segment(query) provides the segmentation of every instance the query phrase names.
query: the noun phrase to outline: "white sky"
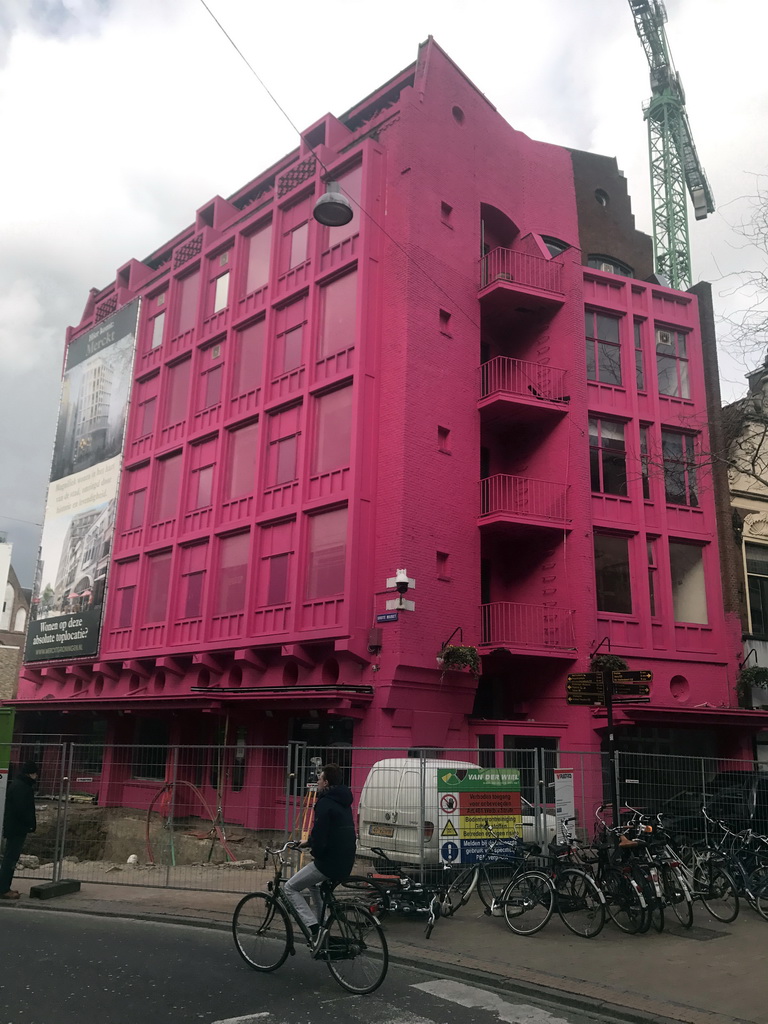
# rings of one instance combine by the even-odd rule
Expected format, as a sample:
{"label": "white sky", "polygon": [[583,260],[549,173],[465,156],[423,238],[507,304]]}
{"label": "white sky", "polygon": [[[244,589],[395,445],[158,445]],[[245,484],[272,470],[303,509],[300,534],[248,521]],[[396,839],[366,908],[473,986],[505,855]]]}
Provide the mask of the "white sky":
{"label": "white sky", "polygon": [[[54,433],[65,326],[78,323],[90,286],[103,287],[130,257],[143,258],[193,220],[194,211],[216,194],[227,196],[295,146],[296,135],[197,0],[0,0],[0,183],[4,200],[0,231],[0,523],[15,544],[14,561],[24,584],[31,582],[31,557],[39,531],[14,519],[41,522]],[[651,232],[647,143],[641,104],[651,95],[646,61],[626,0],[488,0],[477,6],[462,0],[403,0],[265,4],[256,0],[207,0],[214,11],[301,131],[327,112],[342,113],[416,58],[417,44],[431,34],[514,127],[537,139],[616,156],[629,181],[638,228]],[[722,316],[748,303],[730,273],[765,267],[765,254],[747,248],[733,227],[750,212],[744,197],[755,193],[755,176],[768,171],[768,80],[764,73],[768,10],[765,0],[667,0],[671,51],[684,83],[694,138],[719,208],[711,218],[690,224],[694,278],[713,281],[717,312]],[[743,392],[743,372],[761,360],[762,353],[739,354],[721,343],[722,392],[729,401]]]}

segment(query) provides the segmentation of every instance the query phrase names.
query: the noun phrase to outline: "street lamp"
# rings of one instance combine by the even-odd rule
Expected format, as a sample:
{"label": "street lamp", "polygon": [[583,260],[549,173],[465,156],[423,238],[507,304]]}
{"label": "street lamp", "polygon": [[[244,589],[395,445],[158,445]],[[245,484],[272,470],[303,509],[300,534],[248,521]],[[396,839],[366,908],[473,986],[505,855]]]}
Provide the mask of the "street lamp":
{"label": "street lamp", "polygon": [[338,182],[328,182],[327,191],[318,198],[313,209],[313,215],[316,221],[325,226],[334,227],[346,225],[352,220],[354,213],[352,206],[347,197],[340,192]]}

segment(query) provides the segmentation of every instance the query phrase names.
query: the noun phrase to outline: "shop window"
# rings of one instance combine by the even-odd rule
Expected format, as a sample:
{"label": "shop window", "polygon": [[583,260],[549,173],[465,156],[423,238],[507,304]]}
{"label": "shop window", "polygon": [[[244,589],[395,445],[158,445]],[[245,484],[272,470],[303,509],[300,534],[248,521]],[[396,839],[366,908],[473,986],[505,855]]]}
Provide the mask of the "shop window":
{"label": "shop window", "polygon": [[133,759],[132,777],[137,779],[165,781],[169,736],[169,721],[164,718],[136,718],[135,723],[132,750]]}

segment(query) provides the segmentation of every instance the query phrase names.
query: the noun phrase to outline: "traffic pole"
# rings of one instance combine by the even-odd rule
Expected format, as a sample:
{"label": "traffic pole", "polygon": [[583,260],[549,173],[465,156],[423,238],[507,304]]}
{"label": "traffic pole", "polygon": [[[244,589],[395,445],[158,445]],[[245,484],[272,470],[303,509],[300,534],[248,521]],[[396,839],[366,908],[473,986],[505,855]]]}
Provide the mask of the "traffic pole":
{"label": "traffic pole", "polygon": [[608,749],[611,803],[613,815],[613,824],[616,828],[620,824],[616,766],[616,753],[614,731],[613,706],[613,677],[612,670],[604,670],[602,674],[608,727]]}

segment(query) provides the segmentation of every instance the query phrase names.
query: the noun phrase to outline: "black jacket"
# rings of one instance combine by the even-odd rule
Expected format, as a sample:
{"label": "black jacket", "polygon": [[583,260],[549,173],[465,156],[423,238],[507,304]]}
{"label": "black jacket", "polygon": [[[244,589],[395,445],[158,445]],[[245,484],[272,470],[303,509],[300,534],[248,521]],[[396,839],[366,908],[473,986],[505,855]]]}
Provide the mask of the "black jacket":
{"label": "black jacket", "polygon": [[314,823],[308,841],[316,866],[325,876],[333,881],[340,881],[348,878],[353,868],[356,851],[356,839],[351,807],[353,798],[351,790],[346,785],[338,785],[320,792],[315,807]]}
{"label": "black jacket", "polygon": [[36,820],[34,796],[35,783],[29,776],[19,775],[7,788],[3,824],[3,834],[7,837],[24,837],[27,833],[36,831]]}

